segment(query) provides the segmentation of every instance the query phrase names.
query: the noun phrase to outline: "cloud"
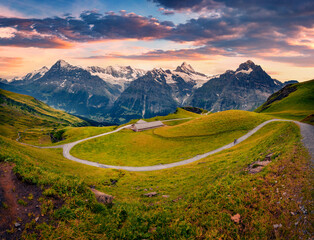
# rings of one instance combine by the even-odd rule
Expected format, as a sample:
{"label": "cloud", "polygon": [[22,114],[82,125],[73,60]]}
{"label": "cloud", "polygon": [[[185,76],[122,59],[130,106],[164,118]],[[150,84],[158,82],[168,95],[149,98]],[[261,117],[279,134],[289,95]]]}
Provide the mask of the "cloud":
{"label": "cloud", "polygon": [[7,27],[3,27],[5,28],[0,28],[0,39],[3,38],[13,38],[15,35],[17,31],[15,28]]}
{"label": "cloud", "polygon": [[163,6],[167,8],[177,9],[190,8],[191,8],[198,5],[202,3],[203,0],[151,0],[156,3],[160,6]]}
{"label": "cloud", "polygon": [[175,11],[166,9],[164,8],[159,8],[158,11],[159,11],[164,15],[174,15],[175,13]]}
{"label": "cloud", "polygon": [[127,55],[123,53],[115,53],[104,55],[97,55],[78,58],[81,59],[108,59],[112,58],[129,59],[137,60],[164,61],[171,61],[175,59],[182,60],[180,59],[193,60],[206,60],[210,59],[214,56],[219,55],[229,56],[233,56],[234,54],[230,52],[214,48],[210,48],[205,46],[206,47],[191,48],[187,49],[171,50],[158,50],[148,51],[141,54],[137,54]]}
{"label": "cloud", "polygon": [[121,11],[120,14],[110,13],[103,15],[93,11],[85,11],[77,19],[67,15],[63,17],[48,18],[40,19],[10,18],[0,18],[0,29],[14,29],[18,32],[11,34],[11,38],[6,40],[0,39],[0,45],[7,46],[23,46],[23,39],[25,42],[25,47],[31,46],[33,41],[33,46],[40,47],[62,48],[70,44],[65,43],[98,41],[102,40],[115,39],[160,39],[164,38],[169,34],[174,24],[169,21],[160,22],[155,18],[150,18],[141,16],[134,13],[128,13]]}
{"label": "cloud", "polygon": [[8,68],[18,68],[22,66],[23,62],[23,58],[17,57],[0,57],[0,70],[3,71],[7,71]]}
{"label": "cloud", "polygon": [[210,10],[219,8],[243,10],[246,11],[260,11],[262,12],[266,10],[275,13],[282,15],[285,14],[292,15],[296,15],[296,14],[305,16],[313,14],[313,1],[309,0],[305,0],[301,1],[297,0],[288,0],[290,1],[282,0],[275,1],[273,0],[262,0],[264,1],[256,0],[251,0],[247,1],[239,0],[147,0],[154,2],[159,6],[164,7],[169,9],[195,11],[195,12],[200,11],[204,9]]}
{"label": "cloud", "polygon": [[[103,14],[96,11],[86,11],[81,13],[79,17],[75,18],[68,14],[60,17],[38,19],[32,18],[12,18],[4,17],[0,18],[0,46],[34,47],[43,48],[68,48],[75,47],[76,43],[118,40],[164,40],[189,44],[194,48],[164,51],[156,50],[136,55],[113,54],[104,56],[91,56],[103,58],[147,59],[151,60],[177,58],[210,58],[214,55],[258,57],[271,60],[299,64],[313,65],[314,61],[313,45],[314,27],[314,22],[312,21],[313,7],[312,1],[305,0],[301,2],[293,0],[289,1],[275,1],[271,0],[259,1],[226,0],[168,1],[153,0],[160,6],[160,11],[164,14],[171,14],[175,11],[200,11],[198,17],[190,19],[183,23],[175,24],[170,21],[161,21],[152,17],[146,17],[122,10],[118,13],[110,12]],[[306,58],[308,62],[302,61]]]}

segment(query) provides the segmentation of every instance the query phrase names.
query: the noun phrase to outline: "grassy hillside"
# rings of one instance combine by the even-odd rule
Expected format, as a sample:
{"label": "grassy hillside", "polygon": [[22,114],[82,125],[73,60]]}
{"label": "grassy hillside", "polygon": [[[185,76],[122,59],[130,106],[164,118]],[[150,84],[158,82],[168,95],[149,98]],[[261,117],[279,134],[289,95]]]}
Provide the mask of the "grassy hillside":
{"label": "grassy hillside", "polygon": [[[90,136],[113,130],[115,126],[98,128],[92,127],[72,127],[81,124],[80,120],[63,112],[54,110],[30,97],[8,93],[1,91],[0,122],[0,239],[168,239],[310,239],[314,230],[310,213],[313,205],[313,181],[308,152],[302,145],[299,127],[292,122],[272,122],[243,142],[231,148],[190,164],[160,171],[146,172],[130,172],[119,170],[92,167],[65,159],[62,154],[62,149],[41,149],[21,144],[15,141],[17,131],[27,130],[28,135],[22,135],[22,139],[28,142],[39,142],[38,136],[56,127],[62,130],[66,139],[56,144],[69,142]],[[241,136],[257,125],[272,117],[264,114],[233,110],[203,116],[179,109],[175,114],[157,119],[167,119],[191,117],[187,122],[175,121],[174,125],[138,133],[127,130],[85,142],[72,149],[78,157],[106,163],[139,166],[179,161],[213,149],[228,143]],[[3,186],[14,195],[20,189],[7,187],[7,182],[3,182],[1,177],[9,170],[8,166],[14,169],[15,184],[23,184],[24,198],[19,195],[15,202],[6,196]],[[248,166],[271,155],[271,162],[261,172],[254,174],[248,173]],[[114,203],[106,205],[98,203],[90,187],[114,196]],[[2,219],[10,219],[4,213],[11,214],[10,226],[6,229],[1,228]],[[150,192],[156,192],[157,196],[151,197],[144,196]],[[238,223],[231,218],[238,214],[239,218]],[[36,188],[35,194],[27,190]],[[43,139],[41,144],[49,144]],[[15,227],[14,223],[19,223],[20,227]],[[23,213],[23,219],[18,216]]]}
{"label": "grassy hillside", "polygon": [[54,109],[30,96],[15,93],[7,91],[0,89],[0,135],[1,135],[13,138],[17,138],[17,132],[19,131],[23,132],[27,129],[33,129],[33,135],[37,135],[39,133],[45,132],[47,128],[56,128],[64,126],[85,126],[89,124],[87,122],[77,117],[71,115],[59,110]]}
{"label": "grassy hillside", "polygon": [[[29,214],[29,219],[22,222],[22,239],[220,239],[308,239],[313,231],[310,221],[306,219],[299,206],[310,210],[311,198],[309,189],[312,185],[308,163],[309,157],[300,142],[299,128],[293,123],[278,123],[271,123],[242,143],[230,149],[185,166],[154,172],[130,172],[90,167],[63,158],[61,149],[38,149],[22,145],[0,136],[0,143],[2,147],[0,154],[0,161],[15,163],[14,171],[26,182],[41,186],[43,193],[40,199],[40,221],[36,222],[37,215]],[[246,170],[247,166],[258,159],[263,159],[268,153],[273,153],[271,164],[258,174],[248,174]],[[106,206],[98,203],[87,186],[94,186],[99,190],[114,196],[114,204]],[[155,190],[159,195],[150,198],[142,195]],[[234,222],[231,217],[240,213],[240,223]],[[28,198],[23,201],[30,205],[34,199]],[[9,232],[18,232],[17,228],[12,227]],[[117,180],[116,184],[112,186],[112,180]],[[275,229],[275,224],[281,225]]]}
{"label": "grassy hillside", "polygon": [[270,118],[270,117],[255,113],[235,110],[232,110],[204,116],[197,118],[175,126],[168,126],[156,129],[140,132],[136,132],[126,129],[114,134],[90,140],[77,145],[70,151],[72,155],[82,159],[113,165],[136,166],[142,166],[164,164],[184,160],[215,149],[232,142],[252,129],[256,126]]}
{"label": "grassy hillside", "polygon": [[[62,131],[64,130],[63,136],[64,140],[51,144],[50,138],[47,134],[51,129],[45,132],[43,132],[41,128],[34,129],[29,129],[21,134],[21,142],[29,143],[29,144],[45,146],[50,145],[58,145],[75,141],[81,139],[96,135],[114,130],[117,126],[97,127],[88,126],[86,127],[62,127]],[[144,119],[147,121],[164,120],[173,119],[188,118],[190,119],[182,120],[168,121],[164,123],[170,126],[174,125],[181,124],[190,120],[201,116],[201,115],[194,113],[178,108],[176,112],[165,116],[161,116],[149,119]],[[134,123],[139,120],[133,120],[127,124]]]}
{"label": "grassy hillside", "polygon": [[[143,119],[148,122],[155,121],[159,121],[175,119],[180,119],[189,118],[189,119],[176,121],[170,121],[165,123],[168,125],[174,125],[181,124],[181,123],[189,121],[190,118],[192,118],[191,119],[200,117],[202,115],[188,111],[181,108],[177,108],[176,111],[165,116],[158,116],[151,118],[147,119]],[[126,124],[124,124],[124,125],[136,123],[139,119],[134,119],[132,120]]]}
{"label": "grassy hillside", "polygon": [[314,124],[314,116],[313,118],[314,110],[314,80],[305,82],[299,83],[286,86],[286,87],[270,96],[268,100],[261,106],[255,110],[256,112],[263,113],[282,118],[286,118],[300,121],[304,119],[304,121],[309,123]]}
{"label": "grassy hillside", "polygon": [[167,115],[168,116],[159,116],[152,118],[148,119],[148,121],[151,120],[167,120],[171,119],[186,118],[195,118],[200,117],[200,114],[195,113],[181,108],[177,108],[175,112]]}

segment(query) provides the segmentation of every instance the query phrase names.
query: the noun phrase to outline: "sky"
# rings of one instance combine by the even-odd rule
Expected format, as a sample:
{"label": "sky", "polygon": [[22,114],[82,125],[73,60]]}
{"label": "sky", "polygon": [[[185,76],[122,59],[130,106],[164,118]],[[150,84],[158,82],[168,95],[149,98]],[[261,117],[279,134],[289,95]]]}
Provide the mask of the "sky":
{"label": "sky", "polygon": [[184,61],[192,65],[195,70],[210,75],[220,74],[229,69],[235,70],[239,64],[249,59],[260,65],[272,77],[282,81],[291,80],[306,81],[314,78],[314,0],[308,0],[153,0],[9,0],[0,0],[0,78],[8,79],[22,75],[45,66],[49,67],[61,58],[74,65],[89,66],[127,65],[148,70],[156,67],[174,69]]}

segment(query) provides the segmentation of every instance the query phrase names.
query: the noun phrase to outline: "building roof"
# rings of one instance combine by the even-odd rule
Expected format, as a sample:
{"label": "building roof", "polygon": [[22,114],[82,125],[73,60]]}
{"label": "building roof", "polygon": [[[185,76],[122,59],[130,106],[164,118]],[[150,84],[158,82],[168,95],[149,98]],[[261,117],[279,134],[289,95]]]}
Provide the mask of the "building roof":
{"label": "building roof", "polygon": [[141,119],[137,121],[137,124],[146,123],[148,123],[144,120]]}
{"label": "building roof", "polygon": [[160,121],[156,121],[152,122],[138,123],[134,124],[134,128],[137,130],[143,130],[153,128],[164,126],[164,124]]}

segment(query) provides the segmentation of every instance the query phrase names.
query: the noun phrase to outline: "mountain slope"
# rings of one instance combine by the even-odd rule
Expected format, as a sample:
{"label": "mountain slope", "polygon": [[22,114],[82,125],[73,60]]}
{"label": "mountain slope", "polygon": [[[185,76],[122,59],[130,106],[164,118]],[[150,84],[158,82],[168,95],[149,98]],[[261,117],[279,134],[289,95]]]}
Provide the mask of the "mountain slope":
{"label": "mountain slope", "polygon": [[143,76],[130,83],[129,87],[124,91],[116,101],[112,109],[111,114],[112,119],[117,122],[124,122],[136,118],[149,118],[158,115],[166,115],[174,111],[177,107],[185,105],[188,98],[193,92],[197,88],[203,85],[210,78],[205,75],[197,72],[188,64],[184,62],[173,71],[172,70],[154,69],[148,72]]}
{"label": "mountain slope", "polygon": [[30,96],[15,93],[0,89],[0,135],[12,137],[16,137],[18,131],[23,131],[29,128],[37,127],[41,128],[63,126],[85,126],[89,125],[89,123],[77,117],[71,115],[59,110],[55,110],[42,102]]}
{"label": "mountain slope", "polygon": [[33,82],[45,75],[45,74],[49,69],[45,66],[41,68],[41,69],[33,71],[34,72],[29,73],[24,76],[20,78],[13,78],[10,84],[15,85],[21,85]]}
{"label": "mountain slope", "polygon": [[176,110],[177,104],[172,97],[172,91],[171,87],[167,83],[167,73],[160,69],[155,69],[152,71],[150,71],[146,74],[132,82],[129,87],[125,90],[117,100],[114,105],[113,109],[111,113],[111,117],[116,121],[121,122],[126,122],[132,119],[137,118],[148,118],[153,117],[157,115],[165,115]]}
{"label": "mountain slope", "polygon": [[66,110],[66,111],[77,115],[81,115],[89,117],[94,117],[103,112],[108,110],[112,105],[114,101],[120,93],[117,87],[105,82],[97,76],[93,76],[87,71],[79,67],[73,66],[62,60],[58,60],[44,75],[44,76],[29,84],[24,85],[23,88],[33,96],[56,108]]}
{"label": "mountain slope", "polygon": [[252,110],[261,104],[274,92],[280,89],[283,85],[283,83],[273,79],[259,66],[254,64],[250,59],[249,61],[242,63],[236,71],[229,70],[217,77],[210,80],[200,88],[195,90],[195,91],[188,101],[192,106],[203,108],[210,111],[220,111],[232,109]]}
{"label": "mountain slope", "polygon": [[269,97],[265,103],[255,110],[257,112],[269,114],[280,117],[298,120],[301,120],[311,115],[312,117],[307,118],[306,122],[311,122],[313,125],[314,103],[314,79],[309,81],[295,84],[288,85],[279,91],[273,94]]}

